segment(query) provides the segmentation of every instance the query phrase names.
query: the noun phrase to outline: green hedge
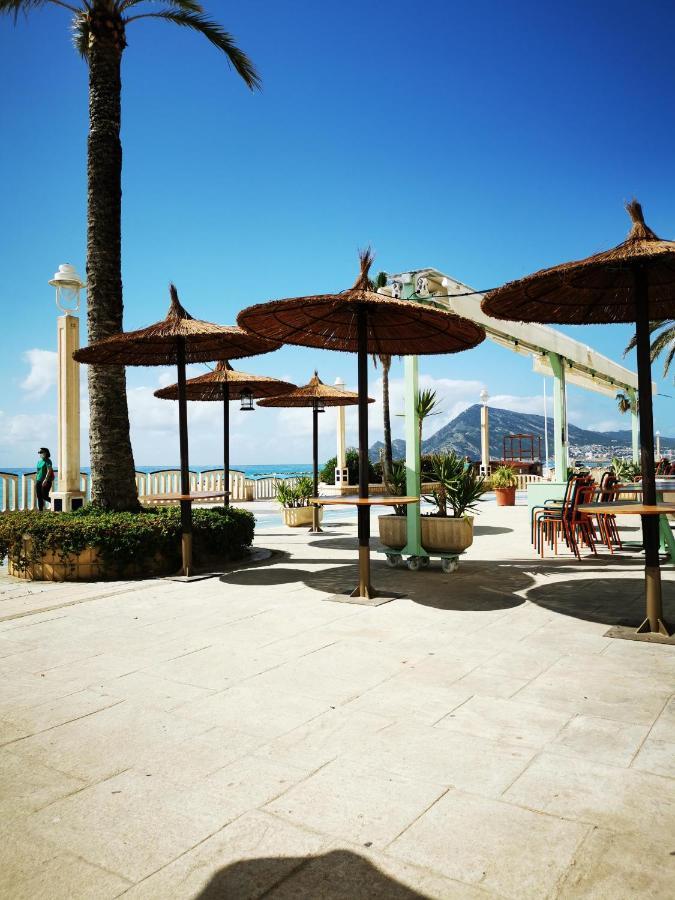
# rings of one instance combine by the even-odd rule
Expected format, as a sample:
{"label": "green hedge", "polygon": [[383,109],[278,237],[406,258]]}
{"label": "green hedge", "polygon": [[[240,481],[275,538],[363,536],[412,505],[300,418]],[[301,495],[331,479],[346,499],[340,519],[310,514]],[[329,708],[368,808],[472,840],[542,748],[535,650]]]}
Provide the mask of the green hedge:
{"label": "green hedge", "polygon": [[[143,561],[158,558],[166,560],[168,571],[180,565],[180,509],[176,507],[148,509],[135,513],[103,511],[90,505],[72,513],[61,513],[30,511],[3,513],[0,517],[0,560],[10,556],[21,569],[37,561],[48,551],[56,553],[63,561],[89,548],[97,549],[111,575]],[[195,561],[217,558],[222,560],[240,558],[253,541],[255,520],[251,512],[231,507],[195,508],[193,512],[193,549]],[[22,553],[23,539],[26,535],[31,539],[32,548],[29,557]]]}

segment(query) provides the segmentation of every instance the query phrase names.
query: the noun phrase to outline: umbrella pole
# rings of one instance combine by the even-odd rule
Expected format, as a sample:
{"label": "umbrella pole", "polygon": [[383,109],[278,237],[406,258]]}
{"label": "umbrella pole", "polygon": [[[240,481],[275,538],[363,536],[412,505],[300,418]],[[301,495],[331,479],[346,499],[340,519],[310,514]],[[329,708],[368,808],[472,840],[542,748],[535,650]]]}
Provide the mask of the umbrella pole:
{"label": "umbrella pole", "polygon": [[[318,497],[318,401],[314,398],[312,411],[313,425],[313,493],[314,497]],[[319,521],[319,506],[313,503],[312,510],[312,526],[309,533],[323,533]]]}
{"label": "umbrella pole", "polygon": [[[178,392],[179,424],[180,463],[181,471],[181,495],[190,495],[187,414],[186,379],[186,353],[185,338],[177,337],[177,348]],[[191,576],[192,564],[192,528],[191,499],[181,499],[180,504],[181,509],[182,555],[182,574],[187,577]]]}
{"label": "umbrella pole", "polygon": [[[641,462],[643,493],[643,503],[648,506],[656,506],[653,423],[648,292],[647,276],[644,267],[638,264],[634,267],[635,283],[636,332]],[[662,598],[659,556],[659,516],[641,516],[644,545],[645,560],[646,618],[638,629],[638,633],[649,632],[666,635],[670,633],[663,620]]]}
{"label": "umbrella pole", "polygon": [[[363,305],[359,305],[357,313],[358,357],[358,406],[359,428],[359,500],[368,501],[369,464],[368,451],[368,357],[367,308]],[[370,508],[366,503],[358,504],[359,584],[351,596],[372,600],[376,595],[370,582],[370,552],[369,548],[370,530]]]}
{"label": "umbrella pole", "polygon": [[225,507],[229,506],[229,472],[230,468],[229,451],[229,384],[226,380],[222,385],[223,401],[223,491],[225,491],[224,504]]}

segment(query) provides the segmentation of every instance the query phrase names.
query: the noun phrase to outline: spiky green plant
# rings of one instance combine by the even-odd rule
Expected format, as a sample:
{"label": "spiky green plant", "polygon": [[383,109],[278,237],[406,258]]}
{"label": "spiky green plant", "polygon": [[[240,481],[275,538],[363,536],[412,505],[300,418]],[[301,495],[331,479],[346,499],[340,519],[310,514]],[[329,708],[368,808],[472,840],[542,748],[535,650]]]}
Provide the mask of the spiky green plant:
{"label": "spiky green plant", "polygon": [[[232,35],[204,13],[202,5],[194,0],[166,0],[157,4],[150,0],[0,0],[0,12],[17,16],[54,5],[70,12],[74,45],[89,67],[89,119],[87,183],[87,323],[89,339],[93,342],[122,331],[123,309],[121,267],[121,187],[122,149],[120,139],[121,105],[121,65],[129,25],[143,19],[165,21],[201,34],[222,53],[250,89],[260,88],[260,78],[252,62],[237,45]],[[139,509],[130,439],[125,369],[111,366],[88,366],[90,417],[89,428],[93,503],[100,507],[122,510]]]}

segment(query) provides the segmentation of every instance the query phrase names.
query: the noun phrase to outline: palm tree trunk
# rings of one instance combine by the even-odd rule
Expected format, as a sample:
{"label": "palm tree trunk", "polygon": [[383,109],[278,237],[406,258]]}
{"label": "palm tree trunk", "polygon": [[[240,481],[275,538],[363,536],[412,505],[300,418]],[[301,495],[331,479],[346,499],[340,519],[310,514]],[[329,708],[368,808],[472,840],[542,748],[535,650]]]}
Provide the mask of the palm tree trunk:
{"label": "palm tree trunk", "polygon": [[393,458],[390,413],[389,378],[389,373],[391,362],[390,357],[380,357],[382,365],[383,375],[383,416],[384,438],[385,451],[384,456],[386,470],[385,477],[388,481],[392,470]]}
{"label": "palm tree trunk", "polygon": [[[88,301],[87,317],[89,341],[93,342],[121,331],[123,311],[121,269],[121,177],[122,155],[120,136],[121,81],[120,70],[124,34],[111,25],[104,5],[97,1],[91,16],[91,35],[89,53],[89,102],[90,128],[88,138],[88,172],[87,267]],[[119,510],[135,510],[139,508],[130,438],[125,369],[111,366],[89,366],[88,371],[90,418],[89,436],[92,476],[92,501],[98,506]]]}

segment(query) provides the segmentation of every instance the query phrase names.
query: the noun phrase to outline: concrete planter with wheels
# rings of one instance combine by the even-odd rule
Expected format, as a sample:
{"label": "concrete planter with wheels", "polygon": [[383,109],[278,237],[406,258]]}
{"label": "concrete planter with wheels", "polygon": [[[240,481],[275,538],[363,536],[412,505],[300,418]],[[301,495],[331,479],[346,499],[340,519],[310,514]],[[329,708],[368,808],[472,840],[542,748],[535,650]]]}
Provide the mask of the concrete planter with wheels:
{"label": "concrete planter with wheels", "polygon": [[[310,505],[303,507],[282,507],[282,518],[283,524],[289,527],[294,527],[311,526],[313,522],[313,509]],[[323,520],[323,507],[319,507],[319,524]]]}
{"label": "concrete planter with wheels", "polygon": [[[450,517],[422,516],[421,521],[421,545],[428,553],[461,553],[473,543],[473,516]],[[384,515],[378,517],[379,535],[382,544],[396,550],[403,549],[407,540],[407,516]]]}

